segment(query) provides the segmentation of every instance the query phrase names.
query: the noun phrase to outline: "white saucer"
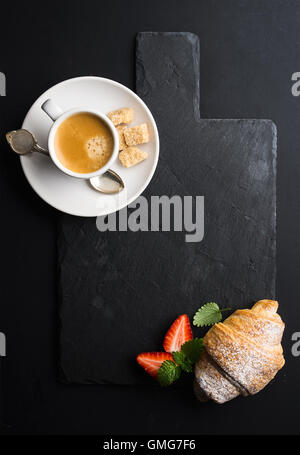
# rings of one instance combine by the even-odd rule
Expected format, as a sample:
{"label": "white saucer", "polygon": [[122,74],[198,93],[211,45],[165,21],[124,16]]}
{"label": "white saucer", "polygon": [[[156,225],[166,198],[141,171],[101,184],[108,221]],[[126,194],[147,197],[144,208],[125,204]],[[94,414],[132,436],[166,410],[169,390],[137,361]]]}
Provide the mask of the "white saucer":
{"label": "white saucer", "polygon": [[119,174],[125,183],[125,189],[117,195],[106,195],[99,193],[92,189],[87,181],[82,180],[67,176],[58,169],[48,157],[35,153],[21,157],[21,163],[26,177],[32,187],[41,198],[56,209],[69,214],[88,217],[101,216],[117,211],[134,201],[145,189],[151,180],[158,162],[159,150],[159,138],[156,124],[150,111],[142,100],[133,92],[121,84],[108,79],[88,76],[69,79],[54,86],[41,95],[32,106],[25,117],[22,127],[33,132],[39,144],[47,149],[47,137],[52,123],[48,116],[41,110],[41,106],[46,99],[50,98],[64,110],[85,105],[99,109],[105,113],[123,107],[132,107],[136,115],[132,125],[147,122],[150,132],[150,139],[149,143],[142,145],[141,149],[148,152],[147,160],[129,169],[123,168],[118,159],[111,168]]}

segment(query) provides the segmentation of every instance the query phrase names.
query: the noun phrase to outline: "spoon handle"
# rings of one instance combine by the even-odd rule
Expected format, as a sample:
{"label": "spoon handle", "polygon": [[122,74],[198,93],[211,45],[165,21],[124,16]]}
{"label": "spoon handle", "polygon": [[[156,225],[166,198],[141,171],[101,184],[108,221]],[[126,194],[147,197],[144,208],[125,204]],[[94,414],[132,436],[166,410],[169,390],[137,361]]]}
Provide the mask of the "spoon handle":
{"label": "spoon handle", "polygon": [[50,156],[49,155],[49,154],[48,150],[45,149],[40,146],[36,143],[33,148],[33,151],[40,153],[44,155]]}

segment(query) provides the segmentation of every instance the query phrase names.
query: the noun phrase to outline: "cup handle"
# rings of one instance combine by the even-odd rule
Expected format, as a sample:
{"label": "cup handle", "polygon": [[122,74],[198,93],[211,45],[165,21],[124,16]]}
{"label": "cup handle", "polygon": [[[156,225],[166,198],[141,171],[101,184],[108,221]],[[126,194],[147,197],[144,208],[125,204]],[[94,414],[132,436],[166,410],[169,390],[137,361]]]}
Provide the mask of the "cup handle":
{"label": "cup handle", "polygon": [[54,121],[61,116],[63,112],[60,107],[55,104],[51,99],[48,99],[42,104],[41,109]]}

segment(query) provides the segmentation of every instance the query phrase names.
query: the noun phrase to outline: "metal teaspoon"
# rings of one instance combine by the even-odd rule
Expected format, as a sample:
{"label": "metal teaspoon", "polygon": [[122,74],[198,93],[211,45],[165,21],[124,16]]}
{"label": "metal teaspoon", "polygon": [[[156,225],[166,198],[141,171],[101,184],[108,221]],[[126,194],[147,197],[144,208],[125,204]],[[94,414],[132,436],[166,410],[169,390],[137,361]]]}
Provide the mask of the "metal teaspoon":
{"label": "metal teaspoon", "polygon": [[[11,148],[16,154],[21,155],[25,155],[33,152],[37,152],[49,156],[48,151],[39,146],[33,134],[29,131],[25,129],[21,129],[17,130],[14,130],[6,134],[6,138]],[[89,181],[91,185],[95,190],[105,194],[114,194],[118,193],[123,190],[125,186],[123,181],[119,175],[115,171],[109,170],[102,175],[90,178]]]}

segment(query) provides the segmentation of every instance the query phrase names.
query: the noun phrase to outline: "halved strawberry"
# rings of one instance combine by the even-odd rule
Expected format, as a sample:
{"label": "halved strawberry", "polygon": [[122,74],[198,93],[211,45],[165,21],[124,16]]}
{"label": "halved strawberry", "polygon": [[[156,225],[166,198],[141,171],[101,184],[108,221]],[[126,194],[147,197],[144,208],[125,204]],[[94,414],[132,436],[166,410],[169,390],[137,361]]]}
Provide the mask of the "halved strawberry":
{"label": "halved strawberry", "polygon": [[180,351],[182,344],[189,340],[193,339],[193,335],[189,319],[187,314],[181,315],[175,320],[166,334],[163,344],[165,351],[170,353],[173,352]]}
{"label": "halved strawberry", "polygon": [[136,359],[139,364],[143,367],[146,372],[152,376],[152,377],[157,378],[158,371],[162,363],[166,360],[173,360],[173,358],[171,354],[164,352],[146,352],[139,354]]}

